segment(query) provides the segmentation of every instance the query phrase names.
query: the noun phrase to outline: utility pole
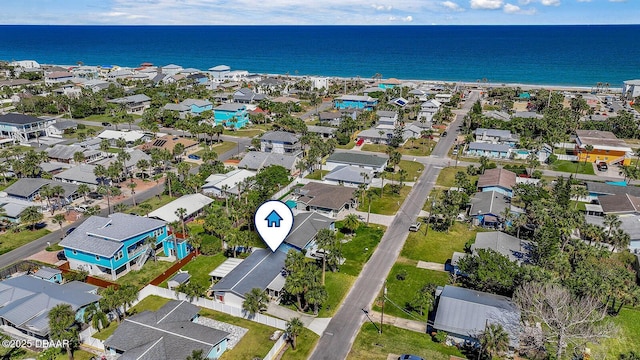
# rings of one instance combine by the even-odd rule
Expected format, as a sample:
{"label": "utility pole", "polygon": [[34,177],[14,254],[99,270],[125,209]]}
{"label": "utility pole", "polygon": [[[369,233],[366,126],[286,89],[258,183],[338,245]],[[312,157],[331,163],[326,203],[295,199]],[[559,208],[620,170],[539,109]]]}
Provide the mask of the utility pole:
{"label": "utility pole", "polygon": [[371,318],[369,316],[369,311],[368,311],[363,308],[361,310],[363,311],[367,318],[374,326],[380,335],[381,331],[378,327],[375,322],[373,322]]}

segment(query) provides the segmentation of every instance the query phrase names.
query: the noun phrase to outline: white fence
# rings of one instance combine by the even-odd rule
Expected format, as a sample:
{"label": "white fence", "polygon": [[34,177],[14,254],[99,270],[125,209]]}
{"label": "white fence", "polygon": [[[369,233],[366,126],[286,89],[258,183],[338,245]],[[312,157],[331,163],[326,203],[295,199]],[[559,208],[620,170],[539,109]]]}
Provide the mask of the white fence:
{"label": "white fence", "polygon": [[80,342],[84,345],[94,348],[101,351],[106,351],[103,343],[101,340],[91,337],[98,331],[90,325],[88,328],[82,331],[79,335]]}
{"label": "white fence", "polygon": [[264,360],[271,360],[276,359],[278,355],[286,343],[286,337],[283,333],[273,346],[271,350],[269,352],[263,359]]}
{"label": "white fence", "polygon": [[572,155],[558,154],[554,154],[557,156],[558,160],[576,161],[578,161],[578,156]]}
{"label": "white fence", "polygon": [[197,306],[225,313],[233,316],[242,318],[256,322],[282,330],[286,329],[286,321],[261,314],[256,314],[250,317],[240,308],[221,303],[213,300],[198,297],[190,301],[187,295],[183,293],[176,294],[176,292],[171,290],[152,285],[148,285],[139,292],[139,301],[150,295],[155,295],[166,298],[177,300],[183,300],[188,301]]}

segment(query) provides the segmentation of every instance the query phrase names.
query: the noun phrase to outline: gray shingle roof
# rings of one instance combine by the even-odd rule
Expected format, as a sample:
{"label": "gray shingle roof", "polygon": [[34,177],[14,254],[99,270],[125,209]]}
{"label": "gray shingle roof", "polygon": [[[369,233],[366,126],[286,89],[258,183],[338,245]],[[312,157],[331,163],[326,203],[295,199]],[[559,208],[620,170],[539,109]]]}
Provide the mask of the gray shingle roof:
{"label": "gray shingle roof", "polygon": [[485,328],[487,323],[500,324],[509,335],[511,346],[517,346],[520,332],[520,312],[514,304],[506,297],[448,285],[441,291],[433,327],[446,332],[476,338]]}
{"label": "gray shingle roof", "polygon": [[337,128],[325,126],[307,126],[307,128],[308,132],[312,133],[327,134],[332,134],[336,132]]}
{"label": "gray shingle roof", "polygon": [[379,167],[383,165],[388,161],[387,157],[376,155],[366,154],[355,152],[336,152],[327,158],[327,162],[341,163],[349,165],[368,166],[375,167]]}
{"label": "gray shingle roof", "polygon": [[263,141],[281,142],[294,144],[299,141],[299,137],[297,134],[283,131],[270,131],[262,135],[260,139]]}
{"label": "gray shingle roof", "polygon": [[320,229],[329,229],[334,220],[314,212],[309,212],[305,213],[299,213],[294,216],[294,223],[291,231],[284,241],[287,243],[300,249],[304,249],[315,237]]}
{"label": "gray shingle roof", "polygon": [[94,165],[86,164],[80,164],[76,166],[55,175],[54,178],[70,182],[87,183],[87,184],[98,185],[98,180],[93,171],[95,167]]}
{"label": "gray shingle roof", "polygon": [[142,94],[135,94],[137,95],[132,95],[124,97],[111,100],[107,102],[114,103],[137,103],[149,101],[152,99],[147,96],[148,95]]}
{"label": "gray shingle roof", "polygon": [[52,147],[45,149],[45,151],[51,159],[52,158],[57,159],[72,160],[75,153],[77,152],[84,153],[85,149],[79,146],[74,146],[57,144]]}
{"label": "gray shingle roof", "polygon": [[325,120],[341,119],[343,115],[342,113],[338,112],[321,112],[319,115],[319,117],[321,121]]}
{"label": "gray shingle roof", "polygon": [[57,120],[52,126],[59,130],[63,130],[76,128],[77,127],[77,123],[76,122],[71,120],[67,120],[59,121]]}
{"label": "gray shingle roof", "polygon": [[620,195],[629,194],[635,196],[640,196],[640,187],[634,186],[622,186],[612,185],[604,183],[594,182],[585,182],[586,186],[589,193],[597,195]]}
{"label": "gray shingle roof", "polygon": [[218,106],[214,108],[214,111],[218,110],[219,111],[232,111],[234,112],[239,111],[245,108],[245,104],[231,103],[227,103]]}
{"label": "gray shingle roof", "polygon": [[163,221],[139,216],[120,213],[113,213],[109,218],[105,218],[97,216],[91,216],[74,231],[62,240],[59,245],[65,248],[77,250],[110,258],[122,247],[122,242],[135,236],[161,228],[167,224]]}
{"label": "gray shingle roof", "polygon": [[213,290],[216,292],[231,292],[243,298],[245,294],[255,288],[259,288],[266,290],[268,285],[278,276],[282,276],[281,271],[284,266],[284,262],[286,258],[286,253],[279,251],[273,252],[267,249],[255,249],[251,255],[244,260],[220,281],[214,285]]}
{"label": "gray shingle roof", "polygon": [[34,123],[46,122],[48,120],[45,120],[31,116],[15,113],[8,113],[10,114],[0,115],[0,123],[4,123],[16,125],[22,125]]}
{"label": "gray shingle roof", "polygon": [[477,142],[473,142],[469,144],[469,150],[493,151],[498,152],[507,152],[511,149],[508,145],[504,144],[497,144],[485,143]]}
{"label": "gray shingle roof", "polygon": [[195,350],[202,350],[206,354],[210,352],[212,348],[227,338],[230,333],[192,322],[198,311],[197,307],[186,302],[171,300],[156,312],[147,311],[134,315],[124,320],[112,335],[105,342],[105,346],[125,352],[119,359],[137,359],[141,360],[162,359],[185,359]]}
{"label": "gray shingle roof", "polygon": [[494,231],[496,232],[481,232],[476,235],[475,243],[471,246],[471,250],[474,251],[478,249],[490,249],[499,253],[509,258],[510,261],[519,261],[527,257],[530,252],[530,242],[523,240],[502,232]]}
{"label": "gray shingle roof", "polygon": [[29,198],[39,191],[42,186],[47,185],[51,187],[60,185],[64,190],[64,196],[68,197],[74,194],[78,190],[78,185],[40,178],[21,178],[13,184],[5,189],[4,191],[10,196],[22,198]]}
{"label": "gray shingle roof", "polygon": [[343,208],[345,204],[349,204],[353,200],[356,189],[351,187],[332,185],[315,182],[311,182],[306,184],[298,191],[300,195],[297,201],[307,205],[326,209],[339,210]]}
{"label": "gray shingle roof", "polygon": [[469,213],[471,216],[480,215],[491,214],[499,216],[503,213],[505,208],[511,208],[510,204],[505,198],[506,196],[494,191],[487,192],[478,192],[470,199],[471,207]]}
{"label": "gray shingle roof", "polygon": [[[342,165],[336,167],[329,173],[325,175],[325,180],[329,180],[338,182],[351,183],[357,184],[370,183],[373,177],[373,173],[371,169],[366,169],[355,166],[346,165]],[[365,181],[363,174],[365,174],[368,176],[368,180]]]}
{"label": "gray shingle roof", "polygon": [[237,166],[241,169],[258,170],[273,165],[279,165],[289,170],[293,170],[298,159],[296,156],[276,153],[267,153],[255,151],[252,151],[247,153]]}
{"label": "gray shingle roof", "polygon": [[173,111],[187,111],[191,109],[186,105],[173,103],[172,103],[167,103],[163,108],[164,110]]}
{"label": "gray shingle roof", "polygon": [[[44,334],[48,333],[48,322],[47,315],[50,309],[59,304],[65,303],[71,305],[72,309],[77,310],[84,306],[99,300],[100,296],[89,292],[76,289],[68,284],[61,285],[27,275],[23,275],[0,282],[0,316],[20,328]],[[95,286],[90,288],[95,292]]]}
{"label": "gray shingle roof", "polygon": [[44,279],[50,279],[56,275],[62,273],[61,270],[43,266],[33,275],[37,277]]}

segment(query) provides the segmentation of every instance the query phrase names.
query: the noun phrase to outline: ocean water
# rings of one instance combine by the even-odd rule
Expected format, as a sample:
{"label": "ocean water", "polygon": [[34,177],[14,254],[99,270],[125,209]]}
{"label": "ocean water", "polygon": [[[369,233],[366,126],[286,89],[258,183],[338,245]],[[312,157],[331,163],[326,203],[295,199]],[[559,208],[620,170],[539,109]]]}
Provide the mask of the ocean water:
{"label": "ocean water", "polygon": [[613,25],[609,26],[0,26],[0,60],[32,59],[45,64],[73,64],[136,66],[145,61],[161,66],[173,63],[186,67],[205,69],[222,64],[256,73],[280,73],[371,78],[378,72],[383,78],[422,79],[453,81],[472,81],[485,80],[498,83],[548,84],[583,86],[594,86],[598,82],[608,83],[613,87],[620,87],[624,80],[640,78],[640,46],[636,46],[640,25]]}

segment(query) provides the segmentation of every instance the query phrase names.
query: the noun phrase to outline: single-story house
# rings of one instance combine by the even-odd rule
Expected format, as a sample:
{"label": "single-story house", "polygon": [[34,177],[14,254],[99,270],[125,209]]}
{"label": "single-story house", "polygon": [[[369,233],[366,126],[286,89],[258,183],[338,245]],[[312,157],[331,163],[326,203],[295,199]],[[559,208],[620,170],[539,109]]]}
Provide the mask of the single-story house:
{"label": "single-story house", "polygon": [[[639,253],[640,251],[640,226],[638,226],[640,223],[640,215],[636,214],[625,214],[621,215],[618,215],[618,219],[622,222],[621,223],[619,228],[625,232],[630,236],[630,243],[629,248],[632,252]],[[587,224],[592,224],[597,225],[603,227],[606,231],[608,228],[604,225],[604,216],[590,215],[585,215],[585,220]]]}
{"label": "single-story house", "polygon": [[349,210],[357,206],[357,199],[355,195],[356,190],[350,187],[331,185],[315,182],[309,182],[302,187],[295,189],[296,200],[298,209],[309,211],[314,211],[336,218],[343,210]]}
{"label": "single-story house", "polygon": [[304,249],[309,250],[316,248],[315,239],[318,232],[322,229],[335,229],[335,220],[315,212],[300,212],[294,216],[294,221],[293,226],[289,234],[277,250],[285,253],[292,249],[299,251]]}
{"label": "single-story house", "polygon": [[197,216],[198,214],[202,212],[205,207],[214,201],[214,200],[202,194],[196,193],[194,194],[190,194],[184,195],[177,199],[149,213],[149,218],[154,218],[159,219],[168,223],[180,221],[180,219],[176,212],[179,208],[184,208],[186,211],[185,219]]}
{"label": "single-story house", "polygon": [[131,316],[123,320],[111,336],[104,341],[105,347],[111,355],[119,355],[120,359],[152,360],[159,359],[186,359],[195,351],[201,351],[205,359],[219,359],[227,348],[227,343],[230,333],[197,323],[199,307],[184,301],[171,300],[156,311],[145,311]]}
{"label": "single-story house", "polygon": [[380,144],[389,144],[393,136],[393,129],[386,129],[370,128],[359,132],[357,135],[358,141],[366,141],[371,143]]}
{"label": "single-story house", "polygon": [[[126,173],[130,173],[137,169],[137,164],[140,160],[144,160],[150,163],[152,159],[150,155],[146,154],[144,151],[134,148],[128,148],[123,151],[129,154],[130,158],[123,163],[126,169]],[[107,168],[113,163],[118,160],[117,156],[112,156],[95,162],[92,164],[96,165],[100,164]]]}
{"label": "single-story house", "polygon": [[259,102],[267,97],[263,94],[257,93],[252,90],[248,88],[242,88],[234,92],[233,97],[234,102],[238,103],[249,104],[255,102]]}
{"label": "single-story house", "polygon": [[72,167],[53,176],[54,180],[60,181],[66,183],[79,184],[84,183],[94,187],[99,185],[99,181],[97,177],[94,173],[95,166],[88,164],[80,164],[74,167]]}
{"label": "single-story house", "polygon": [[436,292],[437,305],[433,328],[440,331],[445,331],[451,339],[459,343],[469,342],[477,344],[479,335],[483,332],[488,324],[501,325],[509,336],[509,345],[513,348],[517,348],[521,331],[520,312],[516,305],[507,297],[487,293],[454,286],[447,285],[443,288],[439,286]]}
{"label": "single-story house", "polygon": [[44,206],[46,206],[46,203],[38,203],[30,201],[17,198],[9,197],[0,197],[0,206],[4,211],[0,218],[15,223],[19,223],[23,211],[29,207],[34,206],[38,207],[41,212],[44,211]]}
{"label": "single-story house", "polygon": [[218,106],[214,108],[214,117],[215,125],[221,124],[225,126],[237,129],[245,127],[249,121],[246,105],[242,104],[234,103],[227,103]]}
{"label": "single-story house", "polygon": [[339,126],[342,120],[343,116],[344,115],[340,112],[320,112],[319,117],[320,123],[327,123],[328,125],[335,126]]}
{"label": "single-story house", "polygon": [[517,177],[514,172],[501,168],[496,168],[494,169],[486,169],[484,173],[479,176],[477,186],[478,191],[486,192],[491,191],[495,191],[501,194],[511,197],[513,196],[513,187],[515,186]]}
{"label": "single-story house", "polygon": [[61,138],[64,133],[73,131],[77,129],[77,123],[72,120],[56,120],[56,122],[48,126],[46,130],[46,135],[52,137],[57,138]]}
{"label": "single-story house", "polygon": [[490,129],[482,128],[477,128],[474,133],[476,142],[498,144],[505,144],[514,145],[518,141],[517,137],[512,134],[509,130]]}
{"label": "single-story house", "polygon": [[307,131],[310,133],[314,133],[319,135],[320,137],[325,138],[333,138],[335,135],[336,130],[337,132],[337,128],[333,127],[325,126],[307,126]]}
{"label": "single-story house", "polygon": [[519,239],[503,232],[495,231],[490,232],[480,232],[476,234],[475,243],[471,245],[471,252],[476,253],[478,249],[489,249],[508,257],[510,261],[520,263],[528,261],[531,257],[532,243],[528,241]]}
{"label": "single-story house", "polygon": [[109,141],[112,146],[115,146],[117,139],[124,139],[127,144],[132,144],[136,141],[141,140],[145,140],[147,136],[143,131],[139,130],[124,131],[112,130],[107,129],[96,136],[100,139],[105,139]]}
{"label": "single-story house", "polygon": [[598,197],[598,200],[604,214],[614,214],[618,215],[625,214],[640,214],[640,197],[635,196],[628,194],[611,195]]}
{"label": "single-story house", "polygon": [[173,135],[164,135],[164,136],[157,138],[152,141],[147,142],[138,147],[143,150],[150,150],[154,148],[167,150],[173,153],[174,148],[176,144],[181,143],[184,147],[185,151],[194,147],[198,145],[198,142],[194,140]]}
{"label": "single-story house", "polygon": [[176,274],[168,281],[167,286],[169,290],[173,290],[182,285],[189,283],[191,276],[188,272],[179,270],[177,274]]}
{"label": "single-story house", "polygon": [[29,275],[23,275],[0,281],[0,325],[12,327],[27,335],[42,339],[48,339],[50,329],[48,315],[50,310],[58,304],[69,304],[75,313],[75,318],[82,323],[84,315],[84,310],[88,305],[96,303],[100,300],[96,287],[85,283],[74,281],[62,285]]}
{"label": "single-story house", "polygon": [[51,282],[60,284],[63,282],[62,271],[56,268],[46,267],[48,266],[41,266],[36,272],[32,274],[32,276]]}
{"label": "single-story house", "polygon": [[470,200],[469,216],[474,217],[474,223],[481,226],[499,227],[504,220],[503,215],[506,209],[510,212],[519,214],[524,212],[523,210],[512,205],[509,197],[494,191],[490,191],[486,192],[477,192]]}
{"label": "single-story house", "polygon": [[202,187],[202,192],[219,198],[226,197],[230,194],[236,195],[246,190],[242,185],[247,179],[256,176],[255,172],[243,169],[237,169],[224,174],[211,174],[205,181],[205,183]]}
{"label": "single-story house", "polygon": [[[14,183],[2,191],[8,194],[6,196],[29,201],[38,200],[40,189],[45,185],[50,187],[61,186],[65,192],[61,195],[67,202],[71,202],[82,195],[77,193],[78,185],[74,184],[64,183],[52,180],[40,178],[20,178]],[[42,201],[45,199],[39,199]]]}
{"label": "single-story house", "polygon": [[212,287],[214,296],[217,301],[237,307],[241,307],[246,294],[254,288],[259,288],[267,292],[269,296],[276,299],[279,298],[285,283],[285,279],[282,274],[286,257],[286,252],[278,251],[273,252],[268,249],[255,249],[252,253]]}
{"label": "single-story house", "polygon": [[623,186],[604,183],[587,181],[585,183],[587,189],[589,193],[589,201],[597,200],[606,196],[613,195],[621,195],[628,194],[636,197],[640,197],[640,188],[635,186]]}
{"label": "single-story house", "polygon": [[75,153],[79,152],[83,154],[84,158],[84,162],[91,162],[101,158],[105,155],[103,152],[99,150],[88,149],[75,145],[67,145],[57,144],[52,147],[48,148],[44,150],[47,154],[50,160],[64,163],[68,163],[75,162],[74,159]]}
{"label": "single-story house", "polygon": [[213,270],[208,274],[211,278],[212,285],[229,274],[235,268],[242,263],[243,259],[239,258],[227,258],[224,262]]}
{"label": "single-story house", "polygon": [[466,154],[470,156],[485,156],[491,158],[508,158],[511,149],[509,145],[503,144],[499,144],[476,142],[472,142],[467,146]]}
{"label": "single-story house", "polygon": [[344,152],[335,152],[327,158],[325,168],[329,170],[332,170],[337,167],[343,165],[349,165],[371,170],[375,173],[379,173],[383,172],[387,165],[388,161],[388,157],[379,155],[363,154],[365,153],[350,151]]}
{"label": "single-story house", "polygon": [[298,170],[296,166],[300,159],[298,156],[286,154],[271,153],[267,153],[255,151],[249,151],[243,158],[238,165],[238,169],[245,169],[254,171],[258,171],[263,168],[274,165],[279,165],[290,171],[292,175],[297,174]]}
{"label": "single-story house", "polygon": [[356,166],[346,165],[341,165],[332,169],[329,173],[324,176],[324,181],[329,184],[340,185],[351,187],[357,187],[361,184],[370,184],[374,176],[373,170],[366,168],[361,168]]}
{"label": "single-story house", "polygon": [[151,98],[144,94],[137,94],[111,100],[108,101],[109,103],[120,104],[124,105],[127,113],[132,114],[142,114],[145,110],[149,108],[151,104]]}
{"label": "single-story house", "polygon": [[[91,216],[62,240],[59,244],[63,248],[71,269],[87,271],[91,275],[105,276],[114,280],[133,269],[140,270],[155,248],[162,247],[165,254],[182,259],[188,254],[189,250],[186,242],[175,238],[170,234],[168,225],[163,221],[139,216],[120,213],[114,213],[107,217]],[[154,244],[147,244],[149,238],[155,238]]]}

